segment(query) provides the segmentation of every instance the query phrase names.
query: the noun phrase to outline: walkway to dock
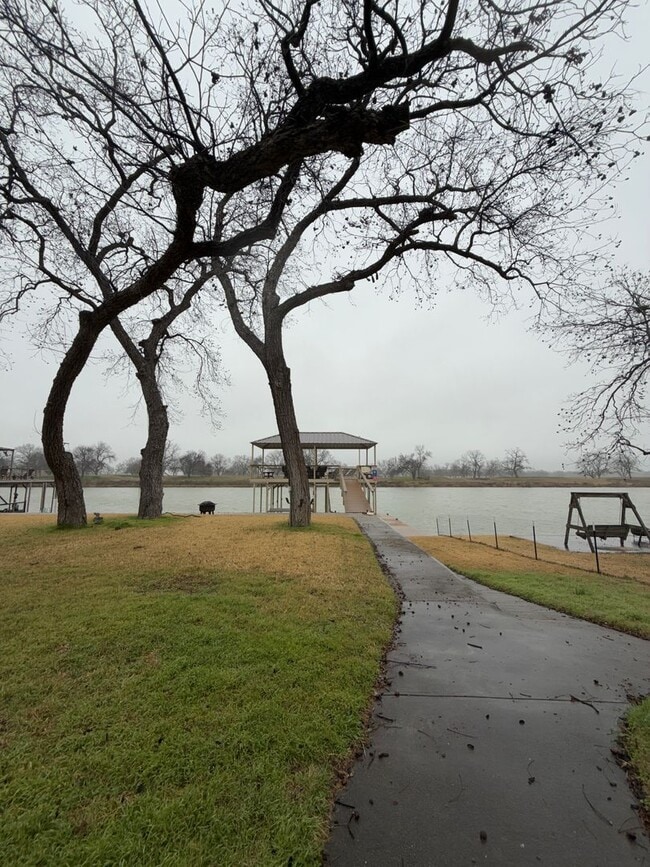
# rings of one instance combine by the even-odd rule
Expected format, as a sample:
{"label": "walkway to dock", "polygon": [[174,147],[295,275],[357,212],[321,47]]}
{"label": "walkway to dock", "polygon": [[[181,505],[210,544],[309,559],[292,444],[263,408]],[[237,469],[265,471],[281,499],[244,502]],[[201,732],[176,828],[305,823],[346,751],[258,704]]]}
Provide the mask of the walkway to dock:
{"label": "walkway to dock", "polygon": [[362,514],[366,514],[371,511],[371,507],[365,494],[362,485],[358,479],[352,478],[345,478],[345,488],[342,488],[342,496],[344,507],[346,513]]}
{"label": "walkway to dock", "polygon": [[544,864],[571,867],[649,864],[650,842],[644,834],[626,778],[611,752],[616,743],[618,720],[628,707],[627,695],[650,693],[650,643],[563,615],[482,586],[455,574],[409,541],[403,525],[397,530],[378,517],[361,515],[356,520],[375,547],[379,559],[404,595],[395,642],[387,657],[385,688],[375,704],[370,742],[336,800],[331,837],[326,850],[327,863],[339,867],[453,867],[483,863],[508,867]]}

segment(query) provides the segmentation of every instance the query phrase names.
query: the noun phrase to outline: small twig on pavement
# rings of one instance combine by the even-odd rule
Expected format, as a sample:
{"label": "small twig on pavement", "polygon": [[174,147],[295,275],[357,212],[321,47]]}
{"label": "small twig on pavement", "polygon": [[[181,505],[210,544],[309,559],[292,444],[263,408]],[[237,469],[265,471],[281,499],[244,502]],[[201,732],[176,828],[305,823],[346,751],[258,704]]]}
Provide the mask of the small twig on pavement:
{"label": "small twig on pavement", "polygon": [[585,799],[593,811],[598,817],[609,825],[613,827],[613,822],[601,813],[592,803],[586,794],[584,784],[582,786],[582,792]]}
{"label": "small twig on pavement", "polygon": [[462,779],[461,775],[459,773],[458,777],[460,785],[460,789],[457,795],[452,798],[448,802],[447,800],[447,805],[454,803],[459,800],[465,790]]}
{"label": "small twig on pavement", "polygon": [[571,701],[580,703],[590,707],[598,714],[601,712],[596,708],[594,704],[589,701],[583,700],[571,694],[570,697]]}
{"label": "small twig on pavement", "polygon": [[447,728],[446,730],[452,733],[455,733],[464,737],[467,737],[471,739],[475,739],[476,737],[477,736],[470,735],[464,732],[451,728]]}

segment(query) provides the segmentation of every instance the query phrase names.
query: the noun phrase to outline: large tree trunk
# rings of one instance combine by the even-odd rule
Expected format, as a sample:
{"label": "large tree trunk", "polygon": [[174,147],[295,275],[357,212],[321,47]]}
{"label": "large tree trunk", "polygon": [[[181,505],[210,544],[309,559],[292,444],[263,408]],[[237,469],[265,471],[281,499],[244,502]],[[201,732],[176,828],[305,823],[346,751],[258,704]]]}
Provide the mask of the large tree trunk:
{"label": "large tree trunk", "polygon": [[275,413],[290,485],[290,526],[295,527],[308,527],[311,522],[311,508],[309,483],[298,428],[292,394],[290,372],[284,358],[280,334],[276,339],[268,342],[265,365],[275,409]]}
{"label": "large tree trunk", "polygon": [[149,337],[140,343],[140,351],[117,317],[109,323],[112,331],[136,370],[136,375],[142,391],[147,413],[147,441],[141,452],[140,483],[139,518],[159,518],[162,513],[163,491],[163,473],[164,453],[169,427],[167,408],[164,404],[157,379],[160,341],[166,330],[162,325],[164,317],[156,322]]}
{"label": "large tree trunk", "polygon": [[165,448],[169,427],[167,408],[163,403],[154,371],[146,370],[142,368],[138,375],[146,405],[148,420],[148,431],[146,445],[141,451],[142,460],[140,470],[140,496],[138,514],[138,518],[158,518],[162,515],[163,493],[163,465]]}
{"label": "large tree trunk", "polygon": [[79,331],[65,356],[54,379],[44,411],[42,437],[44,456],[53,474],[58,500],[57,523],[59,527],[83,527],[88,523],[81,479],[71,452],[66,452],[63,434],[63,424],[66,407],[74,382],[84,366],[95,343],[100,330],[99,323],[91,319],[91,314],[84,312],[79,317],[80,326]]}
{"label": "large tree trunk", "polygon": [[74,382],[83,369],[102,330],[121,313],[162,286],[167,278],[180,266],[187,256],[187,244],[192,241],[196,221],[195,217],[201,198],[193,189],[183,201],[183,213],[179,212],[174,240],[162,256],[149,267],[147,271],[126,290],[110,295],[101,306],[91,311],[85,310],[79,313],[79,330],[64,358],[55,377],[44,412],[42,439],[45,458],[53,473],[58,499],[58,526],[81,527],[87,523],[86,511],[81,480],[71,454],[64,451],[63,424],[66,407]]}

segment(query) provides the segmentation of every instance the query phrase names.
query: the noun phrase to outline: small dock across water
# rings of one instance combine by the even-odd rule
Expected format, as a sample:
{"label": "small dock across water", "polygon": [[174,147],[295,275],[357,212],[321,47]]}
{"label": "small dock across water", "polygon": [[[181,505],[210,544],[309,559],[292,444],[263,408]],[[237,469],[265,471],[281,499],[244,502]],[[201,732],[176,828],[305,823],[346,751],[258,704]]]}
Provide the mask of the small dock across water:
{"label": "small dock across water", "polygon": [[0,483],[0,513],[25,513],[30,511],[33,502],[38,504],[38,509],[41,513],[53,511],[56,500],[56,490],[53,480],[23,479],[2,479]]}

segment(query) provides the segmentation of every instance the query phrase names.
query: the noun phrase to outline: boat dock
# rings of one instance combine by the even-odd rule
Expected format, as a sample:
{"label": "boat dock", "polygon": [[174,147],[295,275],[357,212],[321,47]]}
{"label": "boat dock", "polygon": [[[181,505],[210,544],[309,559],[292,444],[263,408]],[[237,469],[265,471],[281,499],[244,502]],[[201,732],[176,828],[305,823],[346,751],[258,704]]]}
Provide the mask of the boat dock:
{"label": "boat dock", "polygon": [[56,489],[53,480],[19,479],[0,479],[0,513],[25,513],[30,511],[32,499],[38,502],[38,509],[41,513],[48,512],[53,512],[56,501]]}
{"label": "boat dock", "polygon": [[[331,489],[340,490],[345,513],[377,513],[377,501],[376,442],[343,432],[301,432],[300,436],[310,488],[312,511],[332,512]],[[290,491],[286,468],[282,463],[281,443],[279,434],[251,442],[250,482],[253,487],[253,512],[289,512]],[[333,459],[330,451],[356,451],[356,460],[352,464],[344,465]]]}

